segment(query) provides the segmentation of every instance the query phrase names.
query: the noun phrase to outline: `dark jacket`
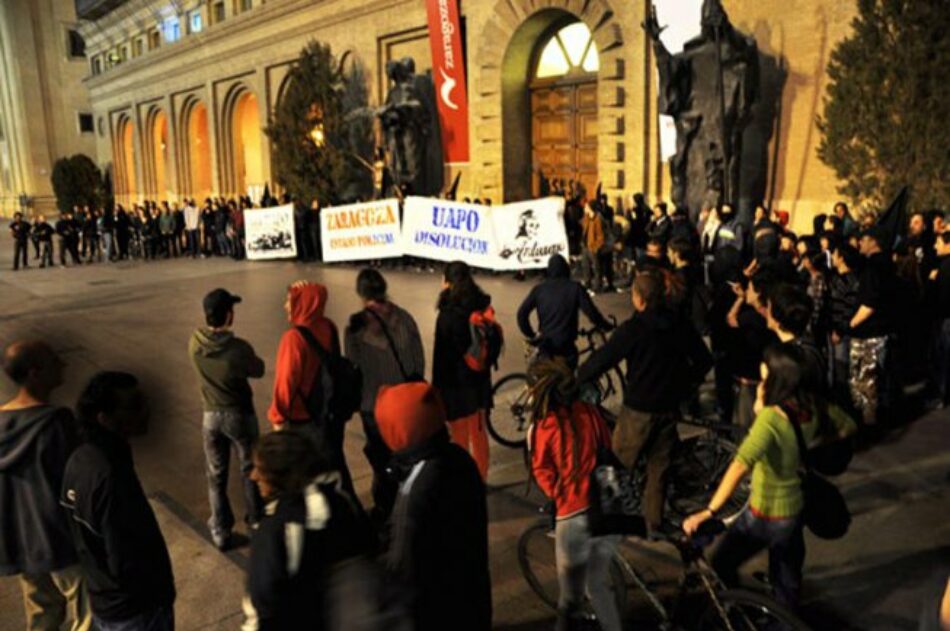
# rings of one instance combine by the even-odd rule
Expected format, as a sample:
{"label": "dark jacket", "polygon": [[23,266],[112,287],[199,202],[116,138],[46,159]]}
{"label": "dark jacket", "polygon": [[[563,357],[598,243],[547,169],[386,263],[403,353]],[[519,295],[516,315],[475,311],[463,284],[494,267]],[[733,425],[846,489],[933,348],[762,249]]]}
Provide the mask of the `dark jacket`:
{"label": "dark jacket", "polygon": [[658,240],[665,244],[670,240],[673,228],[673,223],[668,215],[662,215],[661,217],[652,219],[646,227],[646,232],[648,239],[653,239]]}
{"label": "dark jacket", "polygon": [[945,256],[938,259],[937,278],[930,283],[933,297],[931,304],[935,304],[937,316],[939,320],[950,318],[950,256]]}
{"label": "dark jacket", "polygon": [[189,355],[199,379],[204,411],[229,411],[254,412],[253,397],[248,378],[261,378],[265,370],[264,361],[258,357],[249,343],[230,332],[214,332],[207,328],[203,327],[196,330],[189,343]]}
{"label": "dark jacket", "polygon": [[847,274],[833,274],[830,279],[829,286],[830,316],[831,330],[846,336],[850,328],[850,323],[858,307],[858,276],[851,271]]}
{"label": "dark jacket", "polygon": [[658,308],[636,313],[613,333],[605,345],[596,351],[578,370],[578,383],[591,382],[609,369],[626,360],[626,388],[624,392],[624,405],[632,410],[651,413],[667,413],[676,411],[679,405],[687,399],[712,366],[713,360],[701,337],[687,320]]}
{"label": "dark jacket", "polygon": [[270,503],[258,531],[251,539],[250,564],[247,575],[248,593],[257,617],[259,631],[283,631],[305,627],[311,631],[330,629],[328,612],[336,605],[330,587],[339,564],[366,554],[366,541],[357,533],[365,532],[360,523],[359,511],[335,483],[326,481],[309,485],[303,492],[285,495]]}
{"label": "dark jacket", "polygon": [[452,420],[468,416],[491,405],[491,371],[479,372],[472,371],[464,361],[465,354],[472,342],[469,319],[472,312],[486,309],[491,303],[490,296],[479,292],[460,304],[451,299],[448,291],[444,291],[440,297],[433,352],[432,373],[432,383],[441,393],[446,410],[447,418]]}
{"label": "dark jacket", "polygon": [[407,449],[396,451],[391,468],[401,480],[400,489],[391,520],[392,543],[387,558],[389,568],[401,582],[412,588],[411,607],[416,631],[488,631],[491,627],[492,610],[489,565],[485,488],[474,461],[463,449],[449,442],[447,432],[442,430],[430,439]]}
{"label": "dark jacket", "polygon": [[62,569],[77,562],[65,514],[58,503],[65,462],[75,444],[75,421],[69,409],[43,405],[19,410],[0,411],[0,576],[24,573],[40,574]]}
{"label": "dark jacket", "polygon": [[63,218],[57,221],[55,225],[55,230],[58,236],[65,241],[72,242],[78,237],[78,226],[75,220]]}
{"label": "dark jacket", "polygon": [[171,607],[175,599],[174,581],[168,550],[154,514],[144,493],[135,470],[130,446],[125,439],[100,427],[88,427],[87,441],[75,450],[66,465],[61,502],[68,512],[93,611],[96,617],[109,621],[125,620],[161,607]]}
{"label": "dark jacket", "polygon": [[[370,413],[374,410],[377,392],[381,386],[403,383],[408,377],[423,378],[425,370],[425,360],[423,344],[416,322],[408,312],[390,302],[385,302],[365,309],[352,315],[344,335],[345,355],[361,369],[363,377],[361,411]],[[400,364],[405,374],[400,369]]]}
{"label": "dark jacket", "polygon": [[578,283],[570,279],[570,267],[562,256],[552,256],[548,264],[547,279],[534,287],[523,302],[517,313],[517,320],[520,331],[526,337],[533,340],[535,332],[531,325],[530,318],[531,313],[536,310],[541,338],[540,349],[543,353],[553,356],[574,356],[577,352],[575,344],[578,331],[579,311],[582,311],[595,326],[602,329],[608,329],[612,327],[591,300],[585,289]]}

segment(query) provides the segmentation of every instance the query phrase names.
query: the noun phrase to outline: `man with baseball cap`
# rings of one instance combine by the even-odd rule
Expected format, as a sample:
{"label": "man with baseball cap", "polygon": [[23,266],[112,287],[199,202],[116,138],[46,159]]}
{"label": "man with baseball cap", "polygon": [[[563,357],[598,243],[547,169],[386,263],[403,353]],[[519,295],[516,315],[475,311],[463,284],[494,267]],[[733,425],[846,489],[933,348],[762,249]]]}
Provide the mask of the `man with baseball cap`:
{"label": "man with baseball cap", "polygon": [[235,520],[227,494],[229,464],[232,445],[237,449],[246,504],[246,522],[252,529],[259,522],[262,512],[262,501],[255,485],[248,477],[252,468],[251,449],[260,432],[254,408],[252,391],[248,379],[262,377],[266,368],[249,343],[233,334],[234,305],[241,302],[241,298],[219,287],[207,294],[203,301],[206,325],[197,329],[189,342],[189,354],[199,379],[203,408],[203,435],[211,514],[208,524],[214,544],[222,551],[228,547]]}

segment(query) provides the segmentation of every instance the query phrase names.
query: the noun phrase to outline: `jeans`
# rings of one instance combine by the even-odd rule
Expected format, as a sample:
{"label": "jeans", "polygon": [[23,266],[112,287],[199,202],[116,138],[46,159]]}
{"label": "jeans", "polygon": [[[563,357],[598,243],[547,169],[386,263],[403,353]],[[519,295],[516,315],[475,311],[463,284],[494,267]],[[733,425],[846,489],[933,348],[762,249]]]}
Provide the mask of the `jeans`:
{"label": "jeans", "polygon": [[28,241],[24,240],[14,240],[14,263],[13,267],[14,271],[18,270],[20,265],[20,261],[22,258],[22,264],[24,268],[28,267]]}
{"label": "jeans", "polygon": [[113,233],[109,231],[106,231],[102,233],[103,250],[107,261],[112,261],[115,257],[114,244],[113,237]]}
{"label": "jeans", "polygon": [[620,536],[590,537],[587,514],[582,514],[556,521],[555,536],[556,561],[559,590],[558,608],[560,616],[569,615],[582,607],[586,596],[588,597],[603,631],[622,631],[621,617],[612,588],[610,569]]}
{"label": "jeans", "polygon": [[199,232],[196,228],[195,230],[186,230],[187,251],[189,255],[196,258],[199,254]]}
{"label": "jeans", "polygon": [[32,575],[20,574],[19,579],[23,596],[26,615],[26,630],[46,631],[50,629],[60,629],[68,617],[70,622],[68,626],[69,631],[89,631],[92,623],[92,617],[80,567],[76,565],[46,574]]}
{"label": "jeans", "polygon": [[887,337],[879,337],[863,339],[852,338],[851,342],[850,355],[850,390],[854,404],[861,413],[865,424],[872,425],[876,423],[883,382],[883,367],[887,342]]}
{"label": "jeans", "polygon": [[253,412],[223,411],[205,411],[203,417],[203,434],[211,513],[208,523],[211,532],[216,535],[227,535],[234,526],[234,518],[227,492],[231,448],[232,444],[237,450],[247,513],[245,522],[252,524],[261,520],[263,503],[255,483],[249,477],[253,465],[251,455],[252,446],[259,434],[257,419]]}
{"label": "jeans", "polygon": [[54,265],[53,256],[53,246],[50,240],[40,242],[40,267],[51,267]]}
{"label": "jeans", "polygon": [[581,265],[584,280],[588,287],[594,291],[599,291],[601,287],[601,279],[600,258],[598,254],[584,247],[582,251]]}
{"label": "jeans", "polygon": [[656,530],[661,525],[665,496],[665,481],[671,458],[671,452],[677,441],[676,414],[661,414],[636,411],[624,406],[621,411],[612,438],[612,449],[622,464],[632,471],[636,466],[641,451],[646,450],[646,477],[643,498],[645,520],[649,529]]}
{"label": "jeans", "polygon": [[168,607],[160,607],[149,612],[121,621],[106,621],[94,616],[94,631],[175,631],[173,607]]}
{"label": "jeans", "polygon": [[786,519],[763,519],[756,516],[747,508],[730,527],[711,557],[711,564],[726,586],[733,587],[738,584],[738,568],[763,549],[769,549],[769,572],[770,582],[775,592],[776,600],[794,610],[799,600],[805,551],[802,522],[799,516]]}

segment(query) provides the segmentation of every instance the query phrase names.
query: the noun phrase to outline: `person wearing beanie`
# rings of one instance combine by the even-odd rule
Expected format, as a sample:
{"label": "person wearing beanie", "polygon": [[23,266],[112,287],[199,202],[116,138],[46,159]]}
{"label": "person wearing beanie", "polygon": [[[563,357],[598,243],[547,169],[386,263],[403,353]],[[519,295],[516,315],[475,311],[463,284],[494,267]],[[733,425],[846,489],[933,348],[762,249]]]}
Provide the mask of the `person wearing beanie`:
{"label": "person wearing beanie", "polygon": [[409,589],[410,609],[416,631],[488,631],[491,627],[492,610],[488,550],[488,527],[485,487],[475,463],[464,449],[450,442],[446,424],[445,408],[437,391],[424,381],[381,387],[376,399],[375,416],[381,437],[393,454],[389,469],[399,482],[399,490],[390,520],[390,544],[386,557],[390,572]]}

